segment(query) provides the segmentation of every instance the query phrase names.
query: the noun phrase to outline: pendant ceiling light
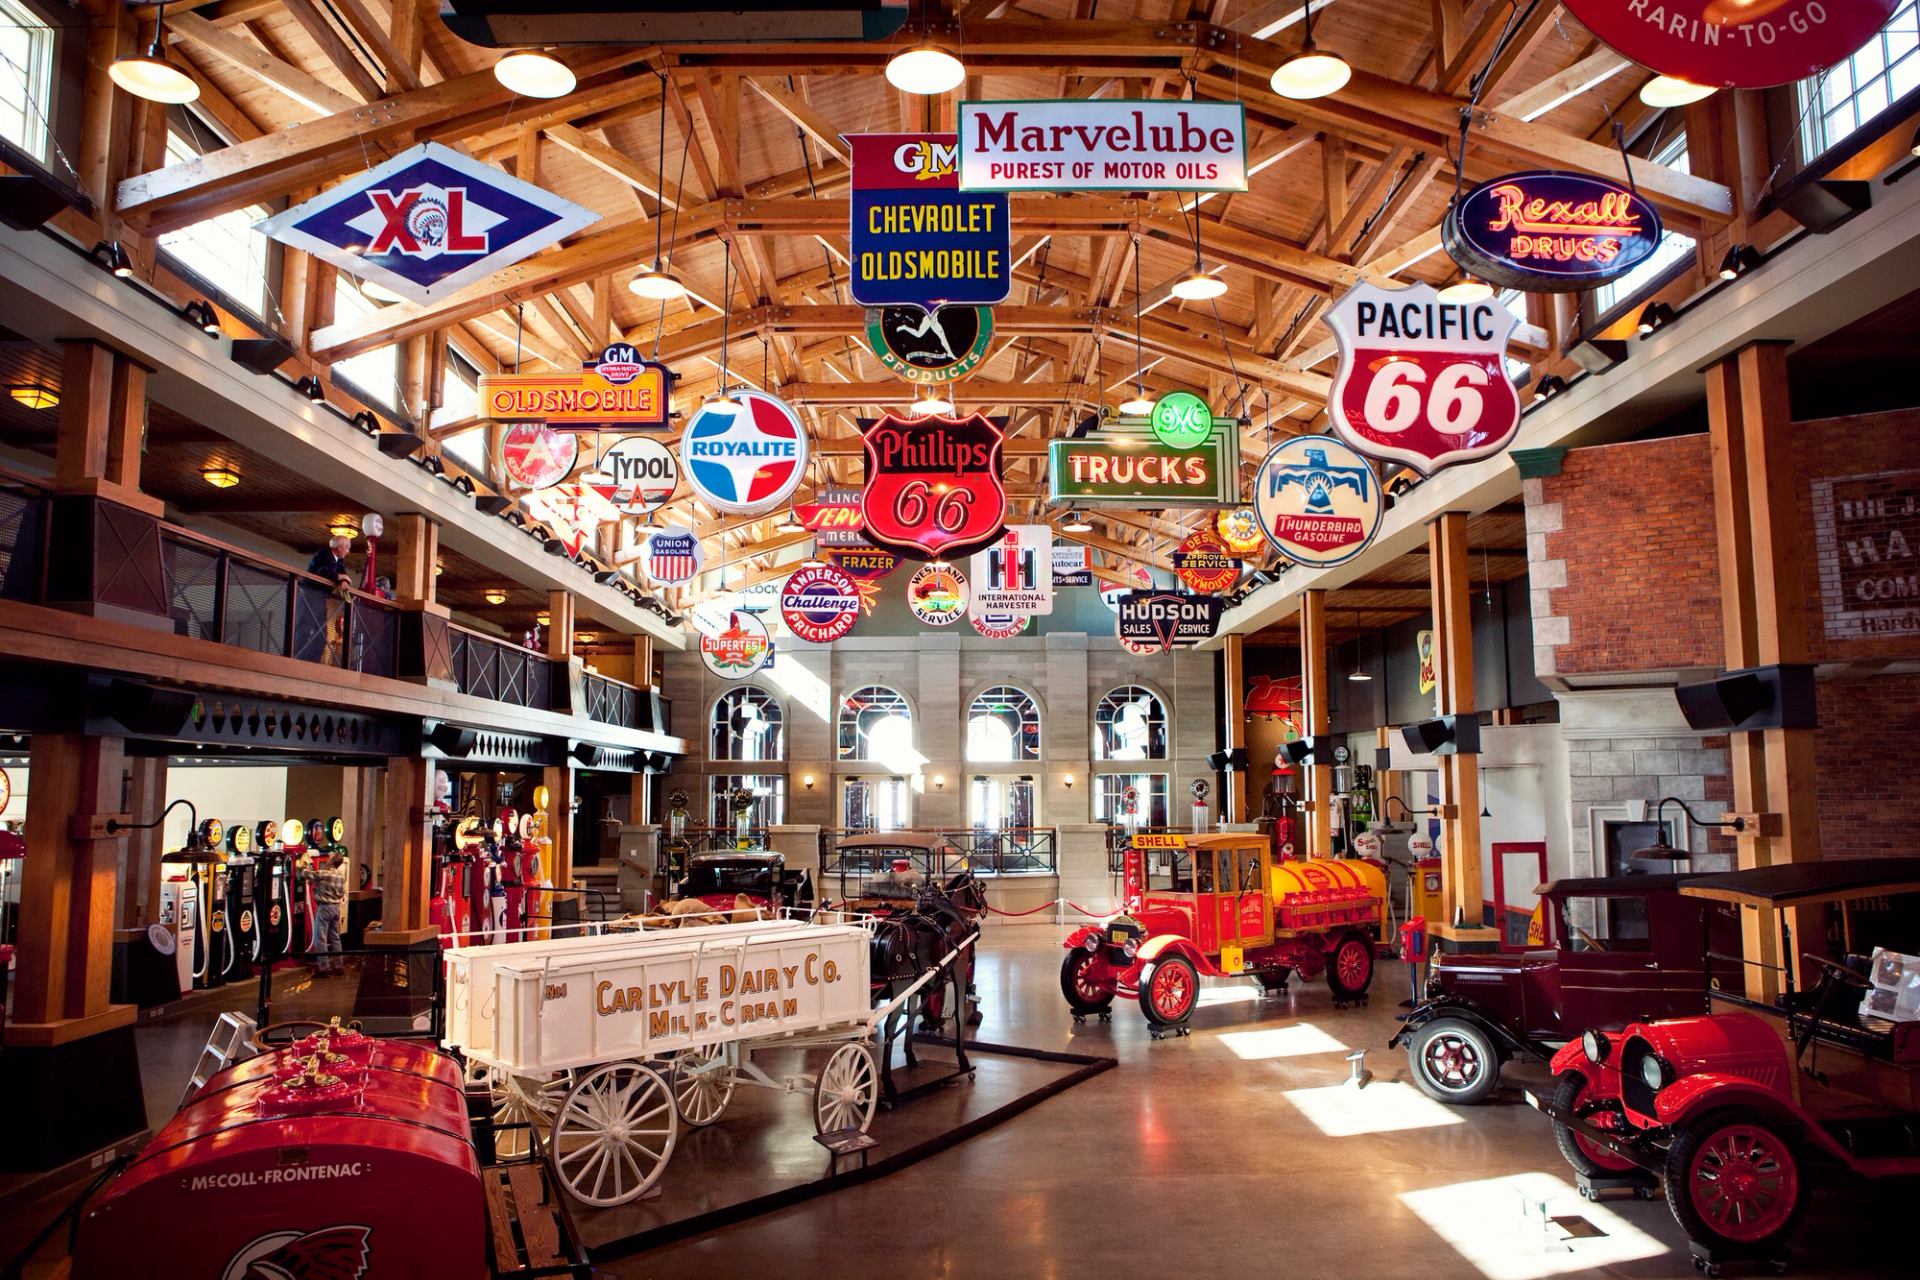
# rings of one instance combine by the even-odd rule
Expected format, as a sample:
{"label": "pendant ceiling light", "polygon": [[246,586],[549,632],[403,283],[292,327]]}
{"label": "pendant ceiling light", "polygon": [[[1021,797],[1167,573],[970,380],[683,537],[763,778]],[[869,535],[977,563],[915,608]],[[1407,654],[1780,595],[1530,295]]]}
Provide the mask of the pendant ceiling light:
{"label": "pendant ceiling light", "polygon": [[1121,413],[1130,416],[1146,416],[1150,414],[1154,406],[1154,401],[1142,392],[1137,392],[1134,396],[1124,401],[1118,406]]}
{"label": "pendant ceiling light", "polygon": [[912,402],[911,410],[916,416],[949,415],[955,411],[953,403],[933,390],[929,389],[924,391]]}
{"label": "pendant ceiling light", "polygon": [[496,61],[493,68],[497,81],[516,94],[527,97],[547,99],[560,97],[573,92],[577,83],[574,73],[567,65],[547,52],[536,50],[517,50]]}
{"label": "pendant ceiling light", "polygon": [[[663,247],[664,219],[657,215],[664,210],[656,210],[655,224],[656,230],[655,255],[651,266],[642,268],[629,282],[629,291],[642,298],[655,301],[674,301],[686,296],[687,290],[684,282],[664,268]],[[664,176],[666,166],[665,149],[666,91],[668,86],[666,76],[661,73],[662,107],[660,112],[657,156]],[[683,175],[685,154],[683,149],[682,165]]]}
{"label": "pendant ceiling light", "polygon": [[1069,512],[1060,527],[1062,532],[1071,533],[1084,533],[1092,531],[1094,527],[1083,512],[1076,510]]}
{"label": "pendant ceiling light", "polygon": [[43,410],[57,407],[60,402],[59,394],[53,389],[37,385],[25,385],[11,387],[9,393],[12,399],[26,408],[36,410]]}
{"label": "pendant ceiling light", "polygon": [[1705,99],[1717,91],[1715,87],[1697,84],[1675,76],[1656,75],[1642,86],[1639,96],[1644,105],[1657,108],[1681,107]]}
{"label": "pendant ceiling light", "polygon": [[1119,405],[1120,413],[1132,416],[1144,416],[1152,411],[1153,402],[1146,394],[1144,386],[1144,369],[1139,248],[1136,242],[1133,255],[1134,293],[1134,304],[1136,324],[1136,385],[1134,395]]}
{"label": "pendant ceiling light", "polygon": [[220,465],[209,465],[201,471],[203,481],[213,487],[224,490],[237,486],[241,480],[239,473],[231,467]]}
{"label": "pendant ceiling light", "polygon": [[1452,304],[1469,304],[1489,299],[1494,296],[1494,291],[1489,284],[1463,271],[1438,291],[1437,296],[1440,301]]}
{"label": "pendant ceiling light", "polygon": [[655,266],[642,268],[629,282],[629,288],[635,295],[650,300],[667,301],[676,300],[685,296],[687,291],[684,283],[671,273],[660,268],[656,262]]}
{"label": "pendant ceiling light", "polygon": [[1203,301],[1219,297],[1229,291],[1226,282],[1205,269],[1201,249],[1201,216],[1197,202],[1193,209],[1193,241],[1195,256],[1192,272],[1171,286],[1170,292],[1176,297],[1188,301]]}
{"label": "pendant ceiling light", "polygon": [[928,36],[923,36],[919,43],[894,55],[885,68],[886,80],[900,91],[918,95],[935,95],[949,92],[961,84],[966,74],[965,66],[957,56]]}
{"label": "pendant ceiling light", "polygon": [[159,5],[153,42],[146,54],[119,57],[108,68],[109,77],[119,87],[131,94],[147,100],[167,104],[183,104],[195,101],[200,95],[199,85],[183,67],[166,57],[164,20],[166,4]]}
{"label": "pendant ceiling light", "polygon": [[1324,97],[1336,92],[1348,83],[1352,74],[1352,67],[1339,55],[1321,51],[1315,43],[1312,32],[1312,2],[1305,4],[1305,32],[1301,49],[1281,63],[1272,74],[1270,85],[1275,94],[1294,100],[1309,100]]}
{"label": "pendant ceiling light", "polygon": [[805,532],[805,527],[797,518],[790,507],[774,527],[776,532],[783,533]]}

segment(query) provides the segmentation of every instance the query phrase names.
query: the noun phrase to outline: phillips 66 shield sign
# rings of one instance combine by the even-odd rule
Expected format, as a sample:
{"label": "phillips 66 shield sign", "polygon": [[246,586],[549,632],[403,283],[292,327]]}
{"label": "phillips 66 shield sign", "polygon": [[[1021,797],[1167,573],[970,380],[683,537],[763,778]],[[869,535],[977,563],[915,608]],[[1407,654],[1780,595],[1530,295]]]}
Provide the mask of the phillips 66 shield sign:
{"label": "phillips 66 shield sign", "polygon": [[979,413],[963,419],[935,417],[908,422],[889,413],[867,431],[863,439],[868,478],[862,496],[862,516],[870,541],[913,558],[958,557],[983,548],[1001,537],[1008,498],[1001,479],[1003,432]]}
{"label": "phillips 66 shield sign", "polygon": [[1335,334],[1340,356],[1329,401],[1329,416],[1338,436],[1363,454],[1408,465],[1426,476],[1448,466],[1497,453],[1510,443],[1519,426],[1521,402],[1505,370],[1505,349],[1518,317],[1496,298],[1470,303],[1444,303],[1427,283],[1393,290],[1362,282],[1333,305],[1325,319]]}

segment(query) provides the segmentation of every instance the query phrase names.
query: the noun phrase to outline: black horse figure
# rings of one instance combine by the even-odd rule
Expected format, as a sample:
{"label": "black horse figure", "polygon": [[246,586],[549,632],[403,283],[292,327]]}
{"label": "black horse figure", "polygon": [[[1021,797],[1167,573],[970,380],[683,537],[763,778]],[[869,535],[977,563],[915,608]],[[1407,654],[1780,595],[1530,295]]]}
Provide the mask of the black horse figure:
{"label": "black horse figure", "polygon": [[[877,912],[870,947],[871,995],[875,1006],[894,1000],[978,934],[978,917],[985,909],[985,890],[970,871],[961,871],[943,887],[925,886],[912,904]],[[973,1011],[972,960],[971,951],[955,956],[946,973],[927,984],[886,1020],[882,1028],[881,1047],[883,1096],[890,1102],[898,1095],[892,1080],[895,1041],[903,1041],[905,1066],[918,1065],[911,1029],[917,1013],[920,1030],[939,1030],[953,1008],[969,1010],[969,1021],[978,1020]],[[962,1039],[956,1026],[955,1040]]]}

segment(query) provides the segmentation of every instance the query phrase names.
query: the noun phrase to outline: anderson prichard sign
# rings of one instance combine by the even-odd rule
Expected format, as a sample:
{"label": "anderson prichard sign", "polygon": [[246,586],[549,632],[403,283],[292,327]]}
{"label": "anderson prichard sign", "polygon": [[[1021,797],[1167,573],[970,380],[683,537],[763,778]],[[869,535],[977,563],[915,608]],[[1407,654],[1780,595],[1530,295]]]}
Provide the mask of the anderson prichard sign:
{"label": "anderson prichard sign", "polygon": [[961,191],[1084,190],[1235,192],[1247,190],[1244,110],[1238,102],[1110,100],[961,102],[959,113]]}

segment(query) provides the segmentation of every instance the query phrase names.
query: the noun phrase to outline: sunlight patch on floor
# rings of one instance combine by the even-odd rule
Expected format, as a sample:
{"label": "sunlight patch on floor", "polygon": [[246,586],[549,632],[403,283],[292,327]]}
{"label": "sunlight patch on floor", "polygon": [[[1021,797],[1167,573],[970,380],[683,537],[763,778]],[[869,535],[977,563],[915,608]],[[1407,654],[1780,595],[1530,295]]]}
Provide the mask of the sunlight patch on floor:
{"label": "sunlight patch on floor", "polygon": [[1309,1022],[1291,1026],[1220,1034],[1217,1039],[1242,1060],[1255,1060],[1347,1051],[1349,1047]]}
{"label": "sunlight patch on floor", "polygon": [[[1666,1255],[1668,1248],[1603,1205],[1583,1200],[1571,1184],[1546,1172],[1529,1172],[1402,1193],[1398,1198],[1442,1239],[1490,1280],[1535,1280]],[[1604,1235],[1572,1239],[1551,1219],[1555,1216],[1580,1216]]]}
{"label": "sunlight patch on floor", "polygon": [[1288,1091],[1282,1095],[1327,1137],[1341,1137],[1461,1124],[1464,1119],[1454,1110],[1431,1099],[1409,1084],[1377,1081],[1361,1089],[1350,1084]]}
{"label": "sunlight patch on floor", "polygon": [[1212,1007],[1230,1005],[1254,1001],[1260,998],[1261,993],[1243,984],[1237,984],[1230,986],[1204,986],[1198,994],[1198,1007]]}

